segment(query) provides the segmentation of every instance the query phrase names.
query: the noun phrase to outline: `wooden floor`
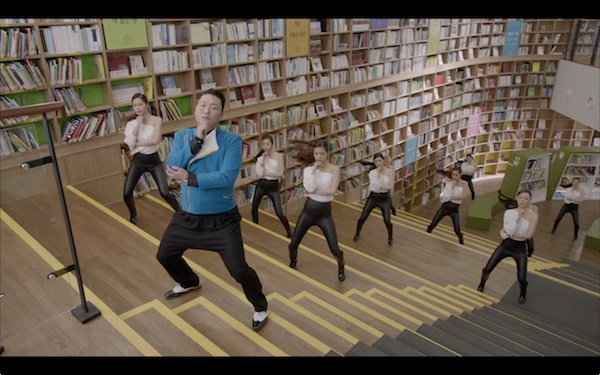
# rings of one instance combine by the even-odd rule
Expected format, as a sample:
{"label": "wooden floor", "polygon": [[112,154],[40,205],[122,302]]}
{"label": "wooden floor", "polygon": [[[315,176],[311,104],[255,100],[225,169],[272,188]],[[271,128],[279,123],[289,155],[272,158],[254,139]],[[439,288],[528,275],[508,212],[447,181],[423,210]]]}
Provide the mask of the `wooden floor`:
{"label": "wooden floor", "polygon": [[[437,200],[411,214],[399,212],[394,220],[394,245],[388,246],[386,229],[380,214],[374,210],[365,224],[359,242],[353,242],[356,222],[361,212],[361,204],[334,202],[333,209],[340,245],[345,254],[347,279],[342,283],[337,280],[337,266],[319,229],[315,227],[306,235],[299,250],[297,270],[290,269],[285,233],[282,225],[272,213],[261,211],[259,225],[252,223],[247,207],[242,210],[244,217],[242,224],[247,260],[259,275],[269,302],[269,322],[259,334],[250,329],[252,309],[238,284],[230,277],[217,254],[206,251],[187,251],[185,257],[202,279],[202,288],[178,299],[165,300],[162,295],[175,284],[155,258],[158,243],[173,211],[155,193],[137,199],[138,225],[129,224],[127,208],[121,203],[108,207],[102,206],[70,186],[65,191],[72,231],[84,289],[80,294],[74,271],[50,280],[47,275],[74,262],[57,195],[50,193],[42,198],[3,204],[1,215],[1,258],[0,291],[5,295],[0,301],[0,343],[5,349],[2,357],[21,356],[322,356],[331,351],[343,354],[359,341],[371,344],[384,334],[396,336],[405,329],[414,330],[419,326],[501,298],[517,279],[513,261],[503,261],[491,275],[484,295],[475,291],[482,268],[500,239],[501,214],[495,216],[490,231],[466,229],[467,200],[461,207],[461,221],[465,239],[465,245],[459,244],[446,217],[430,235],[424,230],[440,205]],[[597,202],[588,202],[580,208],[580,231],[578,241],[574,240],[571,216],[564,217],[555,235],[550,234],[552,223],[561,206],[561,200],[538,203],[541,220],[535,236],[536,251],[529,263],[529,272],[555,267],[566,267],[562,260],[569,259],[600,267],[600,252],[582,247],[587,227],[600,215]],[[485,178],[474,182],[478,194],[498,189],[502,178]],[[72,313],[86,308],[98,308],[102,315],[84,324]],[[295,224],[300,212],[297,207],[287,212],[290,223]],[[528,304],[545,296],[528,295]]]}

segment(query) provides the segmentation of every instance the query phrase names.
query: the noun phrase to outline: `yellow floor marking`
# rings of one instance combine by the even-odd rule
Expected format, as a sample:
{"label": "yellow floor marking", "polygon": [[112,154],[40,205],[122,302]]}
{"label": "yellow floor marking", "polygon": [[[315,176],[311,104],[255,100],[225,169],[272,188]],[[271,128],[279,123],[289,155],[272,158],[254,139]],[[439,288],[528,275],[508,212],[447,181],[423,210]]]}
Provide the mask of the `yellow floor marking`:
{"label": "yellow floor marking", "polygon": [[480,295],[476,295],[476,294],[465,291],[467,290],[460,289],[453,285],[449,285],[445,287],[448,291],[454,293],[455,295],[459,295],[463,298],[470,300],[473,304],[479,307],[487,306],[491,304],[490,301],[480,296],[482,293],[477,291]]}
{"label": "yellow floor marking", "polygon": [[409,321],[417,325],[422,325],[424,322],[412,316],[407,314],[400,310],[392,307],[379,300],[374,298],[370,295],[358,290],[354,289],[346,294],[349,296],[356,295],[361,297],[373,303],[386,310],[396,314]]}
{"label": "yellow floor marking", "polygon": [[[274,356],[287,356],[289,355],[256,332],[251,329],[248,324],[244,324],[213,303],[205,297],[199,297],[187,302],[184,309],[173,309],[178,311],[178,313],[198,305],[202,306],[207,309],[245,336],[259,345]],[[269,320],[278,321],[278,316],[269,310]],[[249,322],[252,320],[249,316]]]}
{"label": "yellow floor marking", "polygon": [[[314,322],[347,341],[355,345],[359,340],[355,337],[349,334],[342,329],[333,325],[314,313],[297,304],[296,302],[284,297],[278,293],[274,292],[269,295],[269,300],[277,300],[294,310],[309,318]],[[332,349],[323,344],[318,345],[312,345],[316,348],[320,349],[323,353],[326,353]]]}
{"label": "yellow floor marking", "polygon": [[309,300],[327,310],[337,315],[366,331],[379,338],[384,335],[384,333],[373,327],[364,323],[364,322],[351,315],[346,313],[336,306],[332,305],[325,301],[306,291],[302,291],[295,296],[289,299],[297,304],[300,299],[305,299]]}
{"label": "yellow floor marking", "polygon": [[[101,312],[101,316],[121,334],[145,356],[160,356],[160,353],[156,350],[134,330],[128,325],[99,298],[84,285],[84,293],[87,299]],[[0,219],[4,222],[22,239],[53,269],[61,269],[66,266],[57,260],[51,253],[34,238],[2,209],[0,209]],[[68,283],[79,293],[79,287],[76,277],[61,279]]]}
{"label": "yellow floor marking", "polygon": [[155,310],[165,318],[193,341],[208,352],[211,356],[229,356],[228,354],[200,332],[165,305],[156,299],[128,311],[120,315],[121,319],[126,320],[151,309]]}
{"label": "yellow floor marking", "polygon": [[[463,311],[455,306],[442,301],[441,301],[434,297],[428,294],[424,293],[424,291],[413,287],[405,287],[405,296],[411,296],[419,297],[424,302],[428,300],[431,301],[437,301],[441,305],[442,305],[449,310],[453,310],[456,313],[460,313]],[[439,309],[443,312],[447,312],[446,310],[443,310],[432,303],[430,303],[430,307],[435,307]],[[448,312],[448,315],[452,314]]]}
{"label": "yellow floor marking", "polygon": [[432,314],[413,305],[406,302],[406,301],[399,298],[379,289],[374,288],[370,290],[365,294],[371,295],[369,296],[379,295],[397,304],[404,306],[404,307],[413,311],[428,318],[428,319],[435,320],[439,318]]}
{"label": "yellow floor marking", "polygon": [[[486,299],[487,300],[491,303],[499,303],[501,299],[496,298],[484,293],[477,291],[481,297],[482,299]],[[464,290],[469,293],[472,293],[473,289],[473,287],[462,285],[464,284],[460,284],[454,287]]]}
{"label": "yellow floor marking", "polygon": [[474,305],[469,304],[457,299],[453,298],[446,293],[436,290],[426,286],[417,288],[424,293],[428,293],[436,296],[436,299],[440,301],[449,301],[447,303],[457,307],[458,308],[462,308],[464,312],[464,310],[472,311]]}

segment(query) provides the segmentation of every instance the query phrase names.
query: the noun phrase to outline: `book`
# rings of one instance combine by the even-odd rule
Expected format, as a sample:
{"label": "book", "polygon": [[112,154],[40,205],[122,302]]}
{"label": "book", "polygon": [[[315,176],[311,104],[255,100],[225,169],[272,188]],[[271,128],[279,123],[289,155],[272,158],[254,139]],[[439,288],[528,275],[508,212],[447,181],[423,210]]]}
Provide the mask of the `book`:
{"label": "book", "polygon": [[230,90],[229,93],[229,97],[230,107],[232,108],[240,106],[242,103],[242,101],[237,98],[237,95],[236,90]]}
{"label": "book", "polygon": [[147,74],[148,72],[148,68],[144,66],[143,57],[140,55],[133,55],[129,56],[129,62],[131,70],[132,75],[138,75]]}
{"label": "book", "polygon": [[446,77],[445,74],[437,74],[435,77],[435,78],[434,82],[436,86],[444,84],[445,82]]}
{"label": "book", "polygon": [[97,77],[100,78],[106,78],[104,63],[102,55],[97,54],[99,55],[94,55],[93,59],[95,67],[96,67]]}
{"label": "book", "polygon": [[245,104],[249,104],[256,103],[257,98],[254,92],[253,86],[244,86],[240,88],[241,93],[243,102]]}
{"label": "book", "polygon": [[214,88],[216,87],[216,83],[214,81],[211,69],[201,69],[203,70],[199,70],[198,74],[201,87],[202,90],[206,90],[210,88]]}
{"label": "book", "polygon": [[276,96],[273,92],[271,84],[271,82],[261,82],[261,89],[263,96],[264,99],[267,100],[275,98]]}
{"label": "book", "polygon": [[165,96],[170,95],[180,94],[181,92],[181,88],[176,87],[175,78],[172,74],[167,74],[165,75],[161,75],[160,78],[161,84],[163,89],[163,93]]}
{"label": "book", "polygon": [[129,71],[129,61],[127,56],[108,56],[108,63],[109,73],[111,78],[116,78],[129,76],[130,72]]}
{"label": "book", "polygon": [[206,43],[211,42],[211,37],[210,26],[209,22],[200,22],[198,23],[193,23],[190,25],[190,29],[191,43],[195,44]]}
{"label": "book", "polygon": [[311,64],[313,72],[319,72],[324,70],[322,64],[320,57],[316,56],[318,57],[311,57]]}

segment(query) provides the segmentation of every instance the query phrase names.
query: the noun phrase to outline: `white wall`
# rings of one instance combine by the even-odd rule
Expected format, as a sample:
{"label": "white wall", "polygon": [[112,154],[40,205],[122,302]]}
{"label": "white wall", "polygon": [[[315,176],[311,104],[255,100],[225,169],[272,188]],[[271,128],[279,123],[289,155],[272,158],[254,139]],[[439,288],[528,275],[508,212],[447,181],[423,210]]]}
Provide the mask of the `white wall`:
{"label": "white wall", "polygon": [[566,60],[560,60],[558,66],[557,77],[552,96],[550,108],[556,111],[596,130],[600,132],[600,70],[599,68]]}

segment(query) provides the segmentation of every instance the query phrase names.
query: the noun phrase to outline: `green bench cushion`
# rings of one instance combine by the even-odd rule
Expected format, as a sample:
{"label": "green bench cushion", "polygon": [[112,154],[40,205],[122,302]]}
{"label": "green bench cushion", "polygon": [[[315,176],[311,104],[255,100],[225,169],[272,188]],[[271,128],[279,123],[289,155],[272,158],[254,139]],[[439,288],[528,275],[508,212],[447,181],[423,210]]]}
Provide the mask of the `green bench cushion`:
{"label": "green bench cushion", "polygon": [[468,208],[467,225],[468,228],[485,230],[489,230],[493,216],[497,213],[504,210],[505,208],[504,204],[498,200],[498,192],[494,191],[482,195],[478,195],[470,204]]}

